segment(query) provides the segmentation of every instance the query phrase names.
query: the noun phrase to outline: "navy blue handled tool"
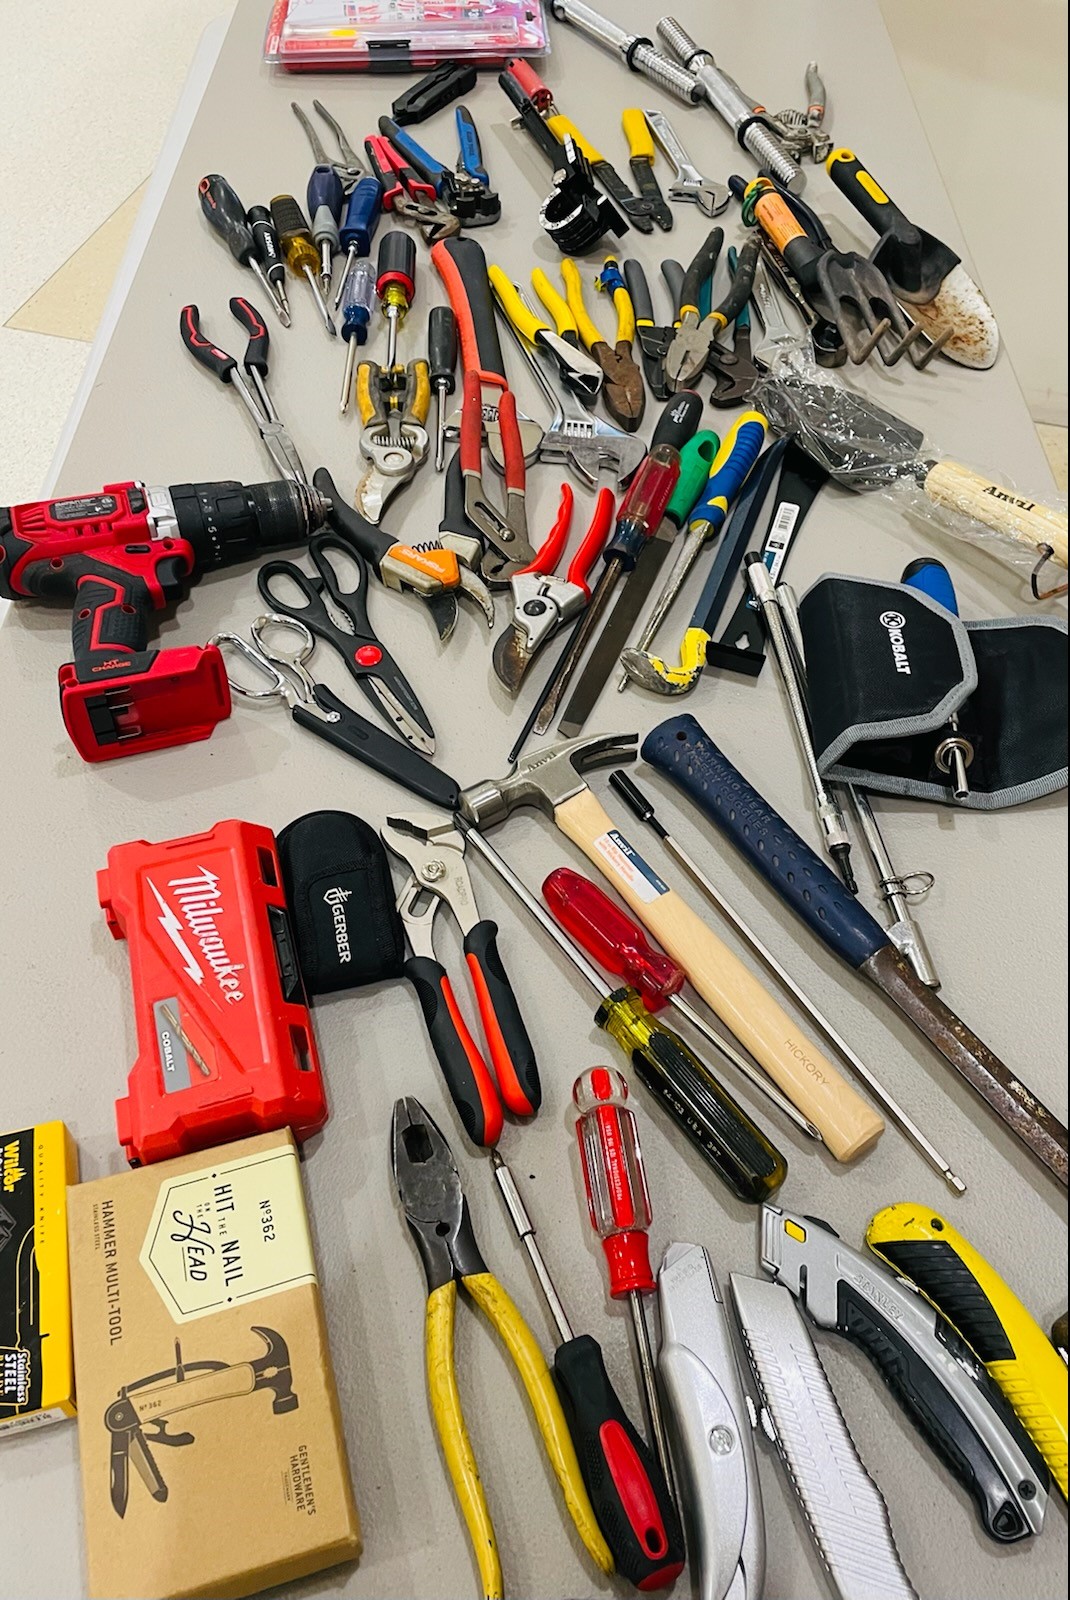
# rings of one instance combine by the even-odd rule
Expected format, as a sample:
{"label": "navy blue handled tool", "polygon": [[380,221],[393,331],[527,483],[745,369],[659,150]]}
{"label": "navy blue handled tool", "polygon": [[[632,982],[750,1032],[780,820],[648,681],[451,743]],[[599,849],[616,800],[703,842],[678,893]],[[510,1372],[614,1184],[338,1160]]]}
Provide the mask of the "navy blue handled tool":
{"label": "navy blue handled tool", "polygon": [[655,726],[642,745],[641,756],[678,786],[830,950],[880,988],[1066,1189],[1068,1180],[1068,1130],[1021,1081],[914,972],[878,922],[844,888],[838,877],[749,783],[690,714],[682,714]]}
{"label": "navy blue handled tool", "polygon": [[[960,733],[959,715],[957,711],[950,715],[947,726],[949,730],[937,746],[934,756],[937,767],[952,779],[952,790],[956,800],[964,800],[970,793],[967,770],[974,758],[974,745]],[[938,603],[955,616],[959,615],[957,599],[950,574],[944,564],[932,557],[922,557],[911,562],[903,571],[901,581]]]}

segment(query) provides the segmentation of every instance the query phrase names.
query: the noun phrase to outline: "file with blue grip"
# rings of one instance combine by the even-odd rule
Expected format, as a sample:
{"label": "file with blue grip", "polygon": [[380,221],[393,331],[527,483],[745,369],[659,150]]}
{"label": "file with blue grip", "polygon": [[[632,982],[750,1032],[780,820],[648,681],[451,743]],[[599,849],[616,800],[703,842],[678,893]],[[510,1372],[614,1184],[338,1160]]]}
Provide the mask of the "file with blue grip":
{"label": "file with blue grip", "polygon": [[857,969],[889,943],[887,932],[845,889],[840,879],[746,780],[689,713],[665,720],[653,729],[642,744],[641,757],[676,784],[755,867],[777,893],[834,953]]}
{"label": "file with blue grip", "polygon": [[732,502],[738,494],[764,444],[767,428],[766,418],[756,411],[747,411],[739,417],[725,436],[710,470],[710,474],[701,496],[688,519],[688,532],[697,523],[708,523],[712,534],[720,531]]}

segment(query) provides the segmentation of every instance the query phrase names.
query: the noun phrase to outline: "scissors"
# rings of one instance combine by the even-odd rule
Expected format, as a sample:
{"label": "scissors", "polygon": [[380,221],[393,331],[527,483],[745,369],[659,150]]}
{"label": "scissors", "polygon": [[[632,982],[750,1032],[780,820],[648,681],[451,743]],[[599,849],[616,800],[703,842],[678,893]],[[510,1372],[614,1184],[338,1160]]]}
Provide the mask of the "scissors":
{"label": "scissors", "polygon": [[[330,530],[309,540],[308,551],[317,575],[311,576],[291,561],[273,560],[260,567],[256,581],[261,595],[274,614],[300,621],[310,633],[332,646],[340,654],[357,684],[408,742],[429,756],[435,751],[434,729],[409,683],[371,628],[367,612],[368,565],[351,543]],[[348,560],[358,572],[356,587],[344,590],[336,567],[331,559],[331,552]],[[280,577],[289,581],[299,592],[303,600],[291,602],[280,598],[275,583]],[[336,616],[345,620],[345,628],[335,620]]]}
{"label": "scissors", "polygon": [[[233,632],[219,632],[210,642],[226,657],[237,655],[268,683],[260,690],[227,672],[232,692],[249,700],[279,701],[287,707],[295,723],[434,804],[450,810],[456,807],[459,791],[457,783],[412,748],[399,742],[340,700],[327,686],[316,681],[307,667],[316,642],[309,627],[300,618],[274,613],[258,616],[251,626],[249,640]],[[292,646],[268,642],[268,635],[292,639]]]}

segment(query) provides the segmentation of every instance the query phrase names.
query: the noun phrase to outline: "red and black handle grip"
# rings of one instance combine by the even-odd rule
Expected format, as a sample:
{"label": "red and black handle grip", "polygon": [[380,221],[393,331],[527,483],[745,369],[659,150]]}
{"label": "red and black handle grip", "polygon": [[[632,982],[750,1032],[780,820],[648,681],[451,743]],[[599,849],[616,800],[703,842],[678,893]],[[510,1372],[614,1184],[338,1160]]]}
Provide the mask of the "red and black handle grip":
{"label": "red and black handle grip", "polygon": [[72,640],[75,671],[78,681],[88,683],[129,676],[148,669],[144,654],[148,645],[149,619],[155,605],[148,584],[141,578],[117,568],[110,574],[102,562],[86,560],[86,573],[77,582],[72,623]]}
{"label": "red and black handle grip", "polygon": [[622,1576],[644,1592],[669,1587],[684,1566],[684,1544],[680,1523],[659,1463],[628,1418],[606,1372],[601,1348],[590,1335],[580,1335],[560,1346],[554,1356],[554,1377],[585,1485],[600,1528]]}
{"label": "red and black handle grip", "polygon": [[433,957],[413,956],[406,961],[404,972],[416,991],[432,1046],[454,1104],[468,1137],[479,1146],[494,1146],[500,1138],[503,1126],[502,1106],[489,1070],[463,1018],[444,968]]}
{"label": "red and black handle grip", "polygon": [[466,237],[452,237],[435,243],[430,252],[432,262],[444,285],[457,322],[463,372],[477,372],[481,380],[506,388],[507,383],[485,253],[477,242]]}
{"label": "red and black handle grip", "polygon": [[245,330],[249,338],[242,363],[247,371],[257,370],[265,379],[268,373],[269,335],[265,320],[253,305],[245,297],[235,296],[228,303],[232,314]]}
{"label": "red and black handle grip", "polygon": [[525,1118],[533,1116],[541,1106],[541,1086],[533,1048],[496,944],[498,929],[493,920],[483,919],[470,929],[464,940],[463,947],[501,1100],[514,1116]]}
{"label": "red and black handle grip", "polygon": [[193,303],[180,308],[180,332],[184,345],[199,363],[225,383],[230,383],[232,373],[237,364],[236,358],[217,346],[204,334],[199,321],[199,308]]}

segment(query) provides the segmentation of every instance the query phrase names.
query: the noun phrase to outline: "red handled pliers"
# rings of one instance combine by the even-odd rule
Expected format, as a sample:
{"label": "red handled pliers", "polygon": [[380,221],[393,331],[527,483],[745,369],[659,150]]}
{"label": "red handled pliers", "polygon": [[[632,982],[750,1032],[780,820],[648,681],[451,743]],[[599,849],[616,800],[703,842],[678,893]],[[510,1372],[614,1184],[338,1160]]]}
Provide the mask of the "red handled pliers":
{"label": "red handled pliers", "polygon": [[387,137],[377,134],[365,138],[365,151],[372,171],[382,186],[382,209],[417,225],[426,244],[431,245],[458,232],[461,224],[439,199],[432,184],[423,180]]}
{"label": "red handled pliers", "polygon": [[498,679],[515,695],[535,655],[562,625],[587,605],[591,592],[585,580],[613,525],[615,505],[613,492],[606,486],[599,490],[591,523],[563,578],[553,576],[567,541],[574,501],[572,487],[563,483],[559,508],[553,528],[534,559],[510,577],[514,606],[511,624],[495,643],[492,662]]}

